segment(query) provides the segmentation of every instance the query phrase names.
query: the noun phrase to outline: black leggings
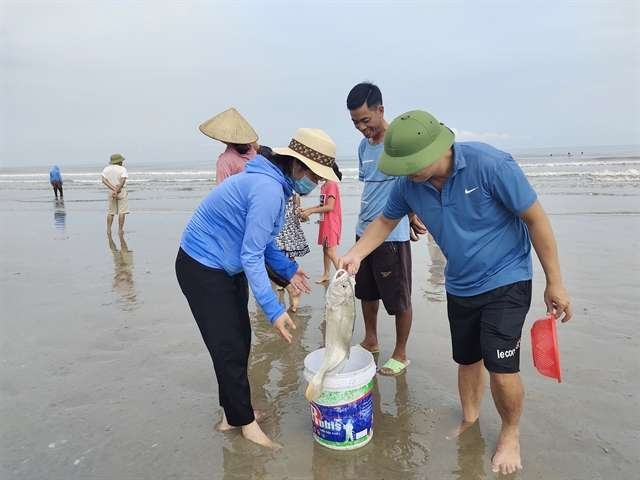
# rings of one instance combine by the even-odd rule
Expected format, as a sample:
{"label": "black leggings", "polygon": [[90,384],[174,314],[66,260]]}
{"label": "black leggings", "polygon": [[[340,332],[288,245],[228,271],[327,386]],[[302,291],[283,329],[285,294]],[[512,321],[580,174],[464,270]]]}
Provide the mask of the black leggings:
{"label": "black leggings", "polygon": [[252,423],[254,419],[247,369],[251,343],[251,330],[248,309],[248,285],[244,273],[230,277],[224,270],[215,269],[202,265],[180,249],[177,256],[175,265],[177,278],[181,289],[188,301],[191,310],[212,359],[219,387],[219,401],[225,413],[228,423],[233,426],[243,426]]}

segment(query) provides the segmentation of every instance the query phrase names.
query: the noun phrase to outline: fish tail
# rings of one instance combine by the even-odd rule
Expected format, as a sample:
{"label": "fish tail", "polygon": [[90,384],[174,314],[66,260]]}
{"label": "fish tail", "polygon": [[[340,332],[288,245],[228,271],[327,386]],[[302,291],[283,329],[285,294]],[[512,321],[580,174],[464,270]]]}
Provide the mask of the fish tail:
{"label": "fish tail", "polygon": [[305,395],[306,399],[310,402],[317,400],[320,396],[322,392],[323,388],[324,371],[318,371],[313,377],[310,382],[306,390]]}

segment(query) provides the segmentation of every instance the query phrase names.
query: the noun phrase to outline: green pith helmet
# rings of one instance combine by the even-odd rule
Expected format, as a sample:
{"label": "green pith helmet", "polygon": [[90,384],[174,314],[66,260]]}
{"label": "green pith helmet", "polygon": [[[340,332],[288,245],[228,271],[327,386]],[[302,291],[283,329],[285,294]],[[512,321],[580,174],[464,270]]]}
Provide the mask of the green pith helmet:
{"label": "green pith helmet", "polygon": [[454,140],[454,135],[452,131],[430,114],[424,111],[413,110],[396,117],[391,123],[385,133],[384,142],[384,151],[381,156],[378,167],[383,173],[393,176],[405,176],[414,174],[440,159],[453,144]]}
{"label": "green pith helmet", "polygon": [[121,164],[124,162],[124,158],[121,154],[117,153],[110,156],[110,164]]}

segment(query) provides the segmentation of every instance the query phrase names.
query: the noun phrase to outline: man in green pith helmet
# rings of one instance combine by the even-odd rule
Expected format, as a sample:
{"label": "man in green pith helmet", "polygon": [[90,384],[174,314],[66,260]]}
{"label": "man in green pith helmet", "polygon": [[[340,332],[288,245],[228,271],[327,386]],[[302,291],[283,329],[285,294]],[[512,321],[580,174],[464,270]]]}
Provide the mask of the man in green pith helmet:
{"label": "man in green pith helmet", "polygon": [[101,177],[103,184],[109,189],[107,223],[107,234],[111,234],[113,220],[115,215],[118,215],[119,234],[124,234],[124,228],[125,216],[129,213],[128,204],[128,196],[125,186],[128,176],[127,170],[123,166],[124,158],[120,153],[111,155],[109,164],[103,169]]}
{"label": "man in green pith helmet", "polygon": [[519,421],[522,410],[524,391],[519,373],[520,341],[523,324],[530,306],[532,270],[531,244],[535,249],[546,276],[544,299],[548,311],[564,322],[572,317],[570,300],[561,278],[556,242],[549,220],[522,170],[510,155],[486,144],[475,142],[454,142],[454,133],[427,112],[415,110],[397,117],[389,126],[385,135],[383,152],[378,167],[384,174],[402,177],[394,186],[382,214],[370,224],[358,242],[340,261],[340,268],[345,268],[351,273],[357,272],[363,259],[380,244],[408,212],[415,212],[433,236],[447,259],[445,272],[448,313],[452,341],[453,359],[458,365],[458,381],[463,420],[454,435],[458,435],[478,421],[485,382],[485,369],[489,371],[491,390],[495,405],[502,420],[501,430],[492,462],[493,471],[508,475],[522,468],[519,438]]}

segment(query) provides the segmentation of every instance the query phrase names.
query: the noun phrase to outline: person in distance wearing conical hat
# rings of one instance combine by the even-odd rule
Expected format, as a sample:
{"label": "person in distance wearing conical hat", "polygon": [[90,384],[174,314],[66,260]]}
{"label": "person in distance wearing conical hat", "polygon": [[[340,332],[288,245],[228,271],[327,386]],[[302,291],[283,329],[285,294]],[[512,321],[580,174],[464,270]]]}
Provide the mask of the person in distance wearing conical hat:
{"label": "person in distance wearing conical hat", "polygon": [[201,124],[198,129],[204,134],[223,143],[227,146],[224,152],[220,155],[216,164],[216,184],[220,184],[227,178],[243,171],[246,163],[255,157],[258,146],[257,145],[258,135],[248,122],[235,108],[231,107]]}
{"label": "person in distance wearing conical hat", "polygon": [[379,169],[388,175],[398,176],[381,215],[371,223],[355,246],[340,261],[351,273],[357,271],[363,258],[379,245],[409,211],[415,212],[425,224],[446,257],[445,282],[448,315],[452,340],[453,359],[458,365],[458,383],[463,419],[453,435],[459,435],[478,420],[485,383],[485,369],[489,371],[491,391],[502,425],[492,463],[492,471],[509,475],[522,468],[519,438],[519,422],[523,404],[524,391],[519,372],[520,343],[523,326],[531,301],[533,271],[531,249],[533,245],[546,276],[544,299],[548,311],[564,322],[572,317],[570,299],[562,281],[556,243],[550,222],[525,175],[512,156],[489,145],[477,142],[454,142],[454,133],[429,113],[414,109],[395,118],[386,131]]}

